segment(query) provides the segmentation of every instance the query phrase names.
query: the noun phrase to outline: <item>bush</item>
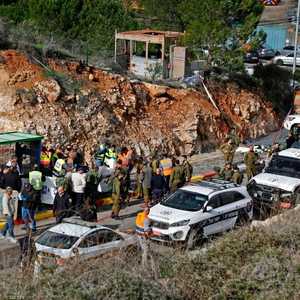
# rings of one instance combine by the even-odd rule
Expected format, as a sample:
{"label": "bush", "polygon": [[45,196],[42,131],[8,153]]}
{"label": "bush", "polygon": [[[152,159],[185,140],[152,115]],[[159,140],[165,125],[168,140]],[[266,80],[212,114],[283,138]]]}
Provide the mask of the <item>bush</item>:
{"label": "bush", "polygon": [[291,87],[291,83],[292,75],[290,71],[277,66],[273,64],[264,66],[259,64],[254,70],[254,78],[257,79],[258,86],[262,89],[263,95],[265,99],[271,102],[273,106],[274,110],[284,115],[291,107],[293,99],[293,93]]}
{"label": "bush", "polygon": [[51,274],[47,273],[36,282],[32,281],[29,271],[22,273],[18,270],[4,271],[0,273],[0,286],[2,299],[92,299],[217,299],[297,299],[300,293],[300,211],[291,211],[282,216],[282,220],[267,227],[258,229],[244,228],[231,232],[205,245],[207,251],[180,252],[179,250],[169,250],[163,249],[162,254],[157,253],[157,243],[153,247],[155,251],[154,260],[159,276],[158,280],[152,276],[150,268],[142,268],[141,263],[141,256],[139,250],[133,250],[129,253],[121,252],[120,255],[92,260],[88,262],[70,264],[63,272]]}

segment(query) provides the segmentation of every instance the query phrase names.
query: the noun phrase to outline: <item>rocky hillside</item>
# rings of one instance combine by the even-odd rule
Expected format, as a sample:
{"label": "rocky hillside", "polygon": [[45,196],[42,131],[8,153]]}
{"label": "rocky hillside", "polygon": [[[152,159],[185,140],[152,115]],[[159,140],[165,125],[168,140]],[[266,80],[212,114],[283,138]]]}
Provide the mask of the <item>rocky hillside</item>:
{"label": "rocky hillside", "polygon": [[259,94],[240,89],[235,84],[219,85],[210,83],[210,88],[222,114],[213,106],[204,92],[188,89],[179,89],[136,81],[101,70],[83,66],[78,62],[51,60],[40,64],[34,57],[29,57],[22,53],[10,50],[0,52],[0,130],[32,130],[48,137],[51,142],[65,143],[66,141],[79,142],[85,150],[87,160],[97,143],[107,140],[119,145],[129,145],[135,147],[138,153],[147,154],[155,147],[162,151],[166,150],[178,154],[189,154],[207,151],[219,145],[233,125],[238,133],[242,139],[258,137],[278,128],[278,118],[269,104],[263,101]]}

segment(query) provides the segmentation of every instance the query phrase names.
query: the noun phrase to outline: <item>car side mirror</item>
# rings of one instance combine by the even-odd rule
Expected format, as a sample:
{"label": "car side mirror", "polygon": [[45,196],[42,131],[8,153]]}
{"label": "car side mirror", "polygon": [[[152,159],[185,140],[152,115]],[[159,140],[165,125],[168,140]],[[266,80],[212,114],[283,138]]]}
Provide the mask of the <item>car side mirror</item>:
{"label": "car side mirror", "polygon": [[213,210],[214,209],[210,206],[206,206],[205,211],[205,212],[209,212]]}

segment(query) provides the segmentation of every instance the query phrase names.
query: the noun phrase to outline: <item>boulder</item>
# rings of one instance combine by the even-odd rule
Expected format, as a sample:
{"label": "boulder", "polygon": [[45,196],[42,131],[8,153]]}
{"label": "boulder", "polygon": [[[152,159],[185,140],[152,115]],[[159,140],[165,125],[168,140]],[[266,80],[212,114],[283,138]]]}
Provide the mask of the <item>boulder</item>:
{"label": "boulder", "polygon": [[58,82],[54,79],[49,79],[41,81],[35,83],[34,88],[35,91],[38,96],[50,102],[51,103],[58,101],[61,95],[62,91],[60,86]]}

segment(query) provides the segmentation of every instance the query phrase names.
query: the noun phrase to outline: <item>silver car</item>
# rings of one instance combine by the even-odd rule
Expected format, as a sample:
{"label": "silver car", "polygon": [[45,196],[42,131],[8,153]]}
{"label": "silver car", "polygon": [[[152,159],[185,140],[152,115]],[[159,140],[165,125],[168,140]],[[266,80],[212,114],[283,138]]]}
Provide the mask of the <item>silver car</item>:
{"label": "silver car", "polygon": [[61,223],[45,231],[35,242],[35,246],[37,254],[34,269],[35,276],[42,270],[49,269],[62,268],[73,259],[85,260],[95,258],[111,252],[119,251],[132,245],[136,245],[137,240],[135,236],[122,233],[100,225],[96,223],[88,222],[83,221],[77,218],[68,218]]}
{"label": "silver car", "polygon": [[[294,58],[294,54],[292,53],[293,54],[283,55],[275,56],[273,59],[273,63],[279,65],[293,65]],[[298,66],[300,66],[300,52],[298,55],[297,53],[296,64]]]}
{"label": "silver car", "polygon": [[[286,46],[282,49],[281,50],[277,50],[276,53],[277,56],[281,55],[286,56],[292,54],[294,54],[294,49],[295,49],[294,45],[290,45]],[[297,47],[297,52],[300,53],[300,46]]]}

